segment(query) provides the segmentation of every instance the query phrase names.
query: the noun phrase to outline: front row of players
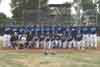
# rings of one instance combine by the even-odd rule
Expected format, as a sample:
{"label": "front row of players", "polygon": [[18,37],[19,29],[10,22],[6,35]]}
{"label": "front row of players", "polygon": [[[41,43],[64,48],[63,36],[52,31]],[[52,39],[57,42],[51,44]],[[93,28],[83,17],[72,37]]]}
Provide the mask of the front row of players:
{"label": "front row of players", "polygon": [[66,28],[65,31],[64,31],[60,33],[54,33],[50,34],[52,33],[47,33],[46,35],[42,34],[38,35],[33,35],[33,33],[31,32],[24,33],[22,34],[18,34],[18,32],[13,32],[13,33],[12,35],[8,33],[5,33],[4,36],[4,42],[3,46],[9,48],[17,48],[15,47],[22,48],[42,48],[46,49],[61,48],[78,48],[76,49],[85,48],[97,48],[97,44],[96,40],[97,42],[96,38],[97,40],[96,35],[96,29],[95,27],[89,28],[85,28],[85,27],[81,29],[79,28],[75,29],[77,28]]}

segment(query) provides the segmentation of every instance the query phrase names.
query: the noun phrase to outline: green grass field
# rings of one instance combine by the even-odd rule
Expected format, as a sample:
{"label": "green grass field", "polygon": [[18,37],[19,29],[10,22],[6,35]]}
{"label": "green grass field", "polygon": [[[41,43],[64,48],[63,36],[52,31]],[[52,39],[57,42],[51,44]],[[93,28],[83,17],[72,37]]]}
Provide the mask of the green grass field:
{"label": "green grass field", "polygon": [[[7,52],[3,51],[0,51],[0,67],[100,67],[100,51],[98,50],[87,50],[83,51],[74,51],[63,53],[58,53],[55,55],[50,55],[52,54],[47,55],[47,56],[42,53],[35,53],[29,52],[31,53],[25,52],[19,52],[21,53],[17,52],[11,52],[5,51]],[[97,42],[100,43],[100,41]]]}
{"label": "green grass field", "polygon": [[26,53],[28,52],[24,53],[6,52],[1,51],[0,54],[0,67],[100,67],[100,51],[91,50],[93,51],[78,52],[72,51],[74,52],[62,53],[64,54],[59,53],[55,55],[50,55],[50,54],[46,56],[44,54],[40,53]]}

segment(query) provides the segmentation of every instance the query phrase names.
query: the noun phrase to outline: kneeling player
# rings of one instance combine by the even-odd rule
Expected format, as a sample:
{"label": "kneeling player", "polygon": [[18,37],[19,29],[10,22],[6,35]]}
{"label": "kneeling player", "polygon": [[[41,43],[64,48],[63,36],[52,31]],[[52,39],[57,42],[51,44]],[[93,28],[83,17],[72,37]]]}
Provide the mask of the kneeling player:
{"label": "kneeling player", "polygon": [[71,34],[69,33],[68,37],[67,38],[67,42],[68,48],[72,48],[73,46],[72,47],[73,43],[72,40],[73,42],[73,38]]}

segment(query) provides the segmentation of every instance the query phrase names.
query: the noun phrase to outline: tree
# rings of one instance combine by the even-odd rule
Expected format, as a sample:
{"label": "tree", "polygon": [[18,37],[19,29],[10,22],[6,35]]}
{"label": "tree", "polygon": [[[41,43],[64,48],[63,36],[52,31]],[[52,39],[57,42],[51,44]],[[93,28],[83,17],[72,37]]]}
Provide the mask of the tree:
{"label": "tree", "polygon": [[90,9],[94,9],[96,6],[96,4],[93,4],[93,0],[81,0],[81,5],[84,11],[85,10]]}
{"label": "tree", "polygon": [[8,19],[4,13],[0,13],[0,24],[5,24],[9,19],[9,17]]}
{"label": "tree", "polygon": [[100,18],[99,20],[100,16],[100,0],[97,1],[97,6],[98,8],[97,9],[99,10],[97,14],[97,25],[100,26]]}
{"label": "tree", "polygon": [[[12,9],[13,17],[14,18],[17,20],[15,21],[22,20],[23,16],[23,14],[24,10],[28,10],[33,9],[31,10],[36,10],[43,7],[44,6],[46,6],[47,0],[12,0],[12,4],[11,4],[13,11]],[[35,14],[34,15],[35,17]]]}

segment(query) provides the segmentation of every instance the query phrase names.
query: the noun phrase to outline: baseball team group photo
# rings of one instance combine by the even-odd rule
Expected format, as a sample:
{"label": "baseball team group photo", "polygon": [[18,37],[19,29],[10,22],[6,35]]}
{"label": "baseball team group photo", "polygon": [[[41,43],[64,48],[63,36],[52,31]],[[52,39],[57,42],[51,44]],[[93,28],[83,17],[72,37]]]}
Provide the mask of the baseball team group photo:
{"label": "baseball team group photo", "polygon": [[96,67],[100,67],[100,0],[0,0],[0,67],[48,67]]}

